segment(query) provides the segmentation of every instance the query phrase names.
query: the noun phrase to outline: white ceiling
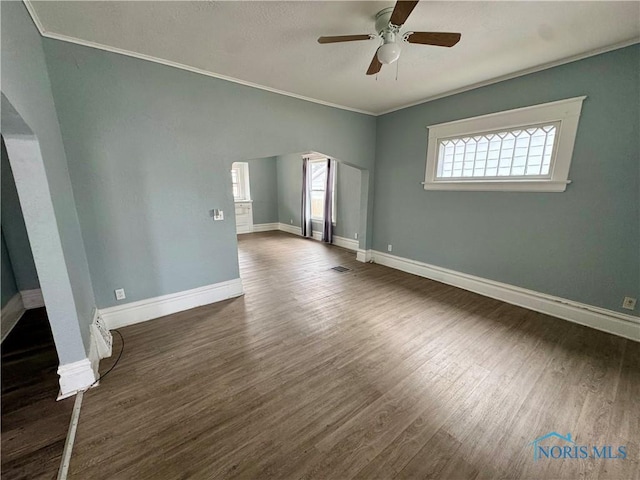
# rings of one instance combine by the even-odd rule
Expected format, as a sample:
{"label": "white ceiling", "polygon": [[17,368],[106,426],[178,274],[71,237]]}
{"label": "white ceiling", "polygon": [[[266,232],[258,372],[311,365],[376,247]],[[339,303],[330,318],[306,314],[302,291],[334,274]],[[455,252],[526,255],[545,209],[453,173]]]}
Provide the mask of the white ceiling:
{"label": "white ceiling", "polygon": [[364,75],[378,45],[378,40],[322,45],[315,40],[322,35],[374,33],[374,15],[383,8],[393,6],[395,2],[352,1],[346,2],[324,1],[279,2],[233,1],[222,2],[106,1],[98,2],[40,1],[27,3],[45,36],[101,45],[184,65],[196,69],[331,104],[377,114],[527,70],[600,51],[611,47],[640,41],[640,2],[439,2],[421,1],[402,30],[462,32],[462,40],[453,49],[404,44],[396,81],[396,65],[384,66],[378,77]]}

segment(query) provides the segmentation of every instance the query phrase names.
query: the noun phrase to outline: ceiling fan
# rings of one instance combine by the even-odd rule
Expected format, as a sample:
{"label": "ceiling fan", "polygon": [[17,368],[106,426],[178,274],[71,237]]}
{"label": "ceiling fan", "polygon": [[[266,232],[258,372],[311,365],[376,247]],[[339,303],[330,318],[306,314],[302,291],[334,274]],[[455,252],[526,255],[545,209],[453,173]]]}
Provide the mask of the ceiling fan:
{"label": "ceiling fan", "polygon": [[416,44],[451,47],[458,43],[461,37],[461,33],[435,32],[406,32],[400,36],[400,30],[419,1],[398,0],[395,6],[384,9],[377,13],[375,20],[375,27],[377,34],[346,35],[340,36],[325,36],[318,38],[318,43],[322,44],[366,40],[370,40],[378,38],[382,40],[382,45],[378,48],[366,73],[368,75],[373,75],[379,72],[383,64],[390,64],[398,60],[401,50],[398,40],[399,36],[405,42]]}

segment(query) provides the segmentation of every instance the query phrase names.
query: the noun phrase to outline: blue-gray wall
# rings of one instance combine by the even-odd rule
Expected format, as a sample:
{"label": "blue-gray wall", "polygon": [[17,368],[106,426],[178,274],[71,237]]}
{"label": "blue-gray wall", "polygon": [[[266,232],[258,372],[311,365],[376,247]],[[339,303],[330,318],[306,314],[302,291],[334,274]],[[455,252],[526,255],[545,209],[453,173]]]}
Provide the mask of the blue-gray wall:
{"label": "blue-gray wall", "polygon": [[[149,62],[54,40],[44,39],[45,50],[97,303],[102,308],[115,305],[114,288],[125,287],[128,302],[190,289],[239,277],[230,172],[231,162],[274,155],[280,152],[321,151],[366,169],[373,169],[375,153],[375,117],[324,106]],[[213,223],[207,212],[215,207],[228,211],[225,221]]]}
{"label": "blue-gray wall", "polygon": [[360,208],[361,186],[361,172],[357,169],[344,164],[339,163],[337,167],[336,190],[336,223],[334,231],[335,235],[351,239],[355,239],[355,234],[359,233],[361,212]]}
{"label": "blue-gray wall", "polygon": [[18,291],[14,274],[11,263],[6,246],[3,231],[0,234],[0,262],[1,272],[0,283],[1,297],[1,307],[3,308],[8,302]]}
{"label": "blue-gray wall", "polygon": [[248,161],[249,168],[250,186],[253,209],[253,224],[278,223],[278,196],[277,173],[277,158],[273,156],[264,158],[254,159]]}
{"label": "blue-gray wall", "polygon": [[278,217],[280,223],[301,227],[301,209],[302,167],[302,157],[300,153],[293,154],[279,155],[277,159],[278,202]]}
{"label": "blue-gray wall", "polygon": [[[54,259],[66,266],[66,272],[56,267],[56,274],[46,278],[40,270],[39,260],[44,265],[55,260],[36,255],[38,245],[31,243],[46,303],[48,291],[50,295],[47,307],[60,361],[64,364],[87,358],[90,340],[89,327],[95,302],[76,206],[70,180],[65,151],[62,140],[43,49],[43,40],[22,2],[0,2],[1,14],[1,41],[2,45],[1,66],[1,84],[2,92],[38,140],[46,174],[50,199],[53,207],[62,250],[60,258]],[[3,104],[3,130],[6,110]]]}
{"label": "blue-gray wall", "polygon": [[1,159],[0,163],[1,181],[1,221],[3,233],[15,276],[15,280],[19,290],[39,289],[40,287],[36,269],[17,192],[16,187],[3,139],[1,145]]}
{"label": "blue-gray wall", "polygon": [[[640,297],[639,168],[640,45],[626,48],[387,114],[378,118],[374,207],[374,249],[385,252],[392,243],[393,254],[581,302],[627,313],[620,308],[624,296]],[[572,182],[564,193],[533,193],[425,191],[419,183],[424,178],[428,125],[573,97],[587,94],[582,111],[569,178]]]}

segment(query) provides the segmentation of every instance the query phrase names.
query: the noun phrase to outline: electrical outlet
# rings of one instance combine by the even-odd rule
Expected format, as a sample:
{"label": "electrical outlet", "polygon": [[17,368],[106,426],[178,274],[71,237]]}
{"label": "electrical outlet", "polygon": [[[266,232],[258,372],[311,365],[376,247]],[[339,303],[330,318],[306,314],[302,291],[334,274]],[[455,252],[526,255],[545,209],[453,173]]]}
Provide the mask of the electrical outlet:
{"label": "electrical outlet", "polygon": [[388,244],[387,250],[389,251],[387,252],[392,252],[392,244]]}
{"label": "electrical outlet", "polygon": [[357,241],[358,237],[358,233],[355,233],[354,237]]}
{"label": "electrical outlet", "polygon": [[122,300],[126,299],[125,290],[121,288],[115,290],[115,296],[117,300]]}
{"label": "electrical outlet", "polygon": [[629,310],[634,310],[636,305],[636,299],[631,297],[625,297],[623,301],[622,307]]}
{"label": "electrical outlet", "polygon": [[293,224],[293,219],[290,219],[290,224]]}

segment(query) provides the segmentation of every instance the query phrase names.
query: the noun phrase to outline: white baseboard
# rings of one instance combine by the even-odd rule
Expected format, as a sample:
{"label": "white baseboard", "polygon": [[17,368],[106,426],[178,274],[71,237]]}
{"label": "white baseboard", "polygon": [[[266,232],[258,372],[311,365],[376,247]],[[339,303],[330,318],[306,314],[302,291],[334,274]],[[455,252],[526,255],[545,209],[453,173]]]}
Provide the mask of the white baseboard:
{"label": "white baseboard", "polygon": [[255,224],[253,226],[253,232],[259,232],[272,231],[279,230],[279,223],[275,222],[277,223],[273,223]]}
{"label": "white baseboard", "polygon": [[451,285],[512,304],[553,316],[633,340],[640,341],[640,318],[625,314],[553,296],[503,283],[396,256],[373,250],[373,261],[379,264]]}
{"label": "white baseboard", "polygon": [[[90,350],[87,358],[79,361],[68,364],[60,365],[58,371],[60,387],[60,391],[57,400],[67,398],[78,393],[88,388],[94,384],[99,377],[99,364],[100,358],[93,329],[90,329],[91,334],[90,343]],[[92,324],[98,319],[99,312],[96,307],[93,312]]]}
{"label": "white baseboard", "polygon": [[[66,398],[75,394],[79,391],[87,388],[92,385],[97,377],[97,360],[95,363],[95,371],[92,367],[92,362],[88,357],[79,361],[59,366],[58,370],[60,389],[58,399]],[[2,309],[1,327],[2,341],[3,341],[26,311],[23,301],[26,297],[30,302],[31,308],[39,308],[33,305],[39,300],[37,294],[33,293],[29,293],[25,296],[24,291],[14,295],[10,301]],[[89,357],[95,355],[93,347],[93,338],[92,340],[92,346]],[[26,292],[36,292],[33,290]]]}
{"label": "white baseboard", "polygon": [[301,227],[293,225],[291,225],[283,223],[279,223],[278,225],[278,229],[285,232],[300,236],[302,235]]}
{"label": "white baseboard", "polygon": [[94,383],[97,378],[97,374],[94,370],[90,358],[85,358],[75,362],[64,364],[59,366],[57,372],[59,376],[60,391],[57,399],[60,400],[74,395],[80,391],[88,389]]}
{"label": "white baseboard", "polygon": [[359,249],[359,244],[358,240],[348,238],[334,235],[333,240],[333,244],[342,248],[357,252]]}
{"label": "white baseboard", "polygon": [[231,280],[176,293],[111,307],[98,310],[108,329],[113,329],[139,323],[171,314],[243,295],[243,287],[241,278]]}
{"label": "white baseboard", "polygon": [[[344,237],[334,235],[332,244],[340,247],[348,249],[354,251],[358,251],[359,247],[359,242],[355,240]],[[277,230],[283,231],[289,233],[300,236],[302,236],[301,228],[293,225],[289,225],[284,223],[279,223]],[[312,233],[312,238],[318,241],[322,241],[322,232],[315,230]],[[267,225],[276,225],[274,224],[264,224]]]}
{"label": "white baseboard", "polygon": [[[89,354],[87,358],[70,364],[60,365],[58,371],[60,387],[60,391],[57,400],[67,398],[80,392],[87,389],[95,383],[96,387],[100,383],[95,381],[99,378],[99,363],[101,359],[95,336],[94,330],[90,329],[91,333]],[[99,315],[98,309],[94,309],[92,324],[95,323]]]}
{"label": "white baseboard", "polygon": [[34,289],[30,290],[26,290],[20,291],[20,296],[21,294],[23,304],[25,309],[31,309],[43,307],[45,306],[44,300],[41,289]]}
{"label": "white baseboard", "polygon": [[369,250],[357,249],[356,259],[361,262],[366,263],[368,263],[372,261],[372,250]]}
{"label": "white baseboard", "polygon": [[18,322],[26,310],[23,304],[23,300],[20,293],[16,293],[1,310],[1,314],[0,326],[1,336],[0,343],[2,343]]}

